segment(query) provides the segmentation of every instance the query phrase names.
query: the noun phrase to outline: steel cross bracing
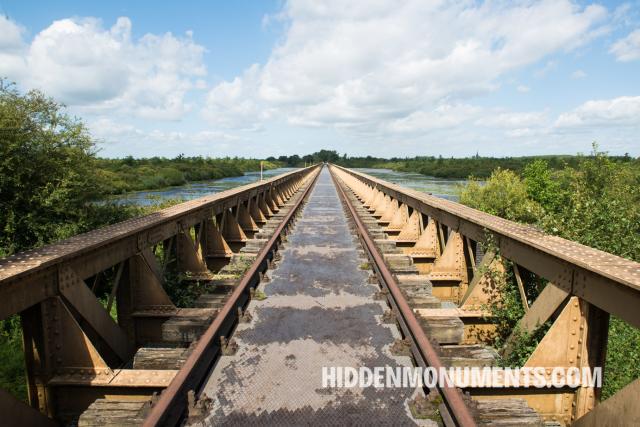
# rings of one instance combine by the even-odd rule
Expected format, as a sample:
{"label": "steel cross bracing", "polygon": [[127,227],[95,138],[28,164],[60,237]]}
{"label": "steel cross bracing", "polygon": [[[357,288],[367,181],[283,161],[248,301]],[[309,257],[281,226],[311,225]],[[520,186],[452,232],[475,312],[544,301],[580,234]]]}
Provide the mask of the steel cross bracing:
{"label": "steel cross bracing", "polygon": [[[427,334],[438,342],[444,365],[467,366],[491,366],[497,360],[495,350],[486,346],[495,330],[486,307],[491,297],[491,275],[506,272],[505,260],[511,261],[525,313],[517,326],[519,330],[530,333],[546,322],[551,325],[523,367],[546,367],[547,382],[555,366],[566,369],[604,367],[609,316],[616,315],[636,327],[640,326],[640,264],[554,236],[549,236],[532,227],[515,223],[453,202],[401,187],[352,170],[331,166],[333,172],[358,204],[360,213],[385,261],[409,298],[409,302]],[[482,412],[488,399],[521,398],[546,421],[569,425],[619,425],[640,420],[640,409],[635,403],[640,385],[640,380],[636,380],[605,402],[599,403],[600,388],[588,387],[538,390],[531,387],[499,388],[467,388]],[[549,280],[534,302],[528,300],[524,288],[526,278]],[[411,284],[415,276],[407,275],[413,268],[431,283],[429,294],[416,293]],[[512,351],[516,337],[512,337],[500,351],[504,356]],[[483,250],[493,245],[497,252]]]}
{"label": "steel cross bracing", "polygon": [[[227,330],[234,317],[226,315],[244,303],[272,257],[272,252],[319,169],[315,166],[185,203],[145,216],[77,236],[59,243],[0,260],[0,319],[16,314],[22,319],[29,405],[17,401],[7,393],[0,393],[0,406],[9,415],[3,422],[48,425],[52,422],[91,425],[108,423],[138,425],[151,413],[152,396],[177,382],[185,365],[190,364],[201,370],[188,377],[202,377],[202,369],[215,358],[215,351],[208,351],[204,359],[198,348],[199,339],[216,320],[224,319]],[[165,277],[179,278],[183,286],[202,290],[189,307],[177,307],[164,289]],[[178,412],[177,421],[186,411],[186,397],[181,394],[172,409]],[[104,306],[93,292],[108,290]],[[191,390],[198,384],[187,380],[186,384]],[[117,311],[117,319],[112,318],[108,309]]]}
{"label": "steel cross bracing", "polygon": [[[232,372],[233,360],[268,348],[265,340],[282,345],[276,330],[258,334],[254,329],[271,318],[260,313],[289,306],[292,287],[302,292],[296,304],[333,302],[362,315],[352,320],[366,339],[388,343],[390,326],[383,328],[366,313],[330,295],[346,296],[339,289],[340,280],[361,299],[379,282],[381,299],[369,306],[390,307],[383,317],[394,323],[412,349],[414,363],[450,366],[489,366],[496,363],[497,351],[486,344],[494,330],[487,307],[488,271],[503,272],[512,267],[525,313],[517,327],[530,333],[545,322],[551,325],[524,366],[578,368],[603,366],[610,313],[639,327],[640,268],[639,264],[444,200],[336,166],[329,166],[338,188],[332,191],[325,171],[314,191],[313,186],[321,168],[315,166],[191,202],[0,260],[0,319],[19,314],[23,325],[29,397],[28,406],[0,391],[0,408],[19,424],[78,423],[82,425],[174,425],[188,417],[193,422],[221,421],[238,406],[220,404],[220,397],[235,387],[220,371]],[[636,402],[640,384],[637,380],[601,404],[598,387],[534,390],[527,388],[467,388],[461,391],[431,390],[443,398],[442,421],[446,424],[540,425],[543,420],[563,425],[615,425],[639,418]],[[347,219],[340,211],[319,215],[323,203],[334,207],[339,193],[370,261],[339,258],[335,268],[320,269],[325,255],[341,248],[332,244],[329,224],[341,228]],[[188,307],[176,307],[164,288],[166,277],[180,277],[184,286],[199,290]],[[397,392],[388,410],[406,414],[407,405],[425,409],[425,395]],[[276,254],[311,191],[314,196],[284,251]],[[528,300],[524,288],[531,277],[549,280],[536,300]],[[354,262],[376,272],[364,284],[355,279]],[[306,275],[332,276],[334,287],[295,278]],[[303,239],[329,242],[327,248],[305,253]],[[304,325],[305,316],[281,322],[285,332]],[[256,284],[263,283],[266,301],[251,299]],[[276,259],[281,264],[266,284],[265,271]],[[365,405],[354,411],[356,417],[375,413]],[[100,303],[95,293],[107,289],[107,301]],[[509,354],[515,340],[509,340],[500,353]],[[340,331],[323,330],[329,342]],[[311,394],[304,395],[311,402],[328,402]],[[117,310],[117,320],[112,319],[106,308]],[[206,383],[213,364],[219,368]],[[335,242],[352,237],[341,232]],[[300,307],[281,311],[292,316]],[[273,353],[261,355],[273,364]],[[203,386],[213,405],[201,394]],[[333,325],[342,330],[349,321]],[[307,332],[314,338],[314,323]]]}
{"label": "steel cross bracing", "polygon": [[233,336],[238,346],[237,353],[222,358],[211,375],[202,392],[213,400],[203,423],[207,425],[360,425],[368,424],[389,425],[415,425],[409,406],[415,394],[423,392],[415,389],[353,389],[322,387],[322,367],[341,366],[411,366],[409,355],[393,354],[392,345],[400,336],[398,329],[381,319],[387,303],[374,297],[380,288],[369,280],[370,270],[359,266],[367,260],[343,213],[343,207],[326,168],[321,174],[298,221],[279,252],[281,259],[269,274],[269,279],[258,287],[267,297],[263,300],[250,302],[247,312],[252,319],[239,325]]}

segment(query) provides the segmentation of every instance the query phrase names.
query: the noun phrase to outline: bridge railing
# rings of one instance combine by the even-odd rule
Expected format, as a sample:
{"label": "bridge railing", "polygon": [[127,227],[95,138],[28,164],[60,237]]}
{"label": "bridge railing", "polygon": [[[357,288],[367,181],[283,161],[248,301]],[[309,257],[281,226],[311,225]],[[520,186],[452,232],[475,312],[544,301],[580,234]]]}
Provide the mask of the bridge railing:
{"label": "bridge railing", "polygon": [[[135,395],[134,389],[147,396],[166,387],[178,371],[172,370],[126,369],[137,347],[145,343],[162,341],[160,324],[180,311],[163,286],[167,267],[189,279],[207,278],[230,260],[269,217],[283,205],[308,177],[315,166],[290,172],[275,177],[176,205],[151,214],[102,228],[50,245],[16,254],[0,260],[0,319],[19,314],[22,323],[29,405],[47,416],[63,419],[66,414],[77,413],[101,396]],[[33,421],[35,416],[16,402],[8,402],[8,393],[0,393],[0,406]],[[106,290],[105,301],[100,301],[96,294],[97,289]]]}
{"label": "bridge railing", "polygon": [[[553,367],[585,368],[603,367],[606,354],[609,315],[614,315],[636,327],[640,327],[640,264],[587,246],[545,233],[531,226],[517,223],[485,213],[458,203],[402,187],[356,171],[336,166],[343,180],[378,219],[390,239],[407,254],[411,255],[421,274],[426,274],[432,283],[434,296],[457,305],[457,309],[417,309],[421,315],[432,317],[456,315],[465,323],[465,344],[488,342],[495,332],[487,307],[491,299],[491,275],[505,270],[505,259],[510,261],[525,313],[501,352],[505,355],[512,351],[518,334],[535,332],[541,324],[552,324],[523,367],[546,367],[548,378]],[[637,380],[601,405],[602,409],[585,416],[599,402],[599,387],[583,387],[573,390],[532,391],[526,388],[507,391],[482,391],[483,395],[520,394],[547,419],[571,424],[579,419],[581,425],[591,425],[599,414],[630,404],[640,386]],[[547,283],[533,301],[526,291],[527,279]]]}

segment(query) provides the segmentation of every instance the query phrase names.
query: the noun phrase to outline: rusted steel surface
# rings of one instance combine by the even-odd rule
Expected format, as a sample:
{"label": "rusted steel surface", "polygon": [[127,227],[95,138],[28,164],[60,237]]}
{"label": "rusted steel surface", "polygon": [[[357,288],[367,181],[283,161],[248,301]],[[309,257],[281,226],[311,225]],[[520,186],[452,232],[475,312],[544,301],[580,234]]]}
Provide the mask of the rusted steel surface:
{"label": "rusted steel surface", "polygon": [[501,255],[534,273],[552,282],[560,288],[584,299],[604,310],[621,318],[635,326],[640,328],[640,312],[636,309],[640,303],[640,264],[569,240],[547,234],[529,225],[520,224],[447,200],[396,185],[359,172],[337,166],[332,166],[351,175],[369,186],[387,194],[402,203],[430,217],[467,237],[477,241],[483,241],[489,231],[494,236],[500,248]]}
{"label": "rusted steel surface", "polygon": [[[342,387],[322,386],[323,367],[411,367],[412,363],[409,353],[400,355],[389,350],[401,334],[396,326],[381,319],[388,306],[386,302],[376,298],[380,286],[369,281],[372,270],[363,268],[364,254],[346,217],[336,189],[327,170],[323,170],[283,248],[278,251],[280,259],[274,269],[269,271],[270,280],[259,286],[267,298],[252,301],[246,309],[252,319],[239,325],[232,336],[238,345],[237,353],[223,357],[217,364],[202,392],[213,400],[203,424],[216,426],[263,425],[415,425],[408,406],[414,395],[423,393],[415,387]],[[425,426],[436,426],[433,420],[420,420]]]}
{"label": "rusted steel surface", "polygon": [[260,194],[264,194],[277,185],[282,185],[307,173],[308,168],[283,174],[265,181],[246,185],[229,190],[176,205],[142,217],[135,218],[73,237],[58,243],[19,253],[0,260],[0,320],[16,313],[57,294],[57,284],[58,270],[63,264],[72,268],[81,281],[136,255],[148,248],[178,234],[224,210],[229,209]]}
{"label": "rusted steel surface", "polygon": [[[374,262],[381,277],[388,289],[402,318],[407,326],[417,347],[427,366],[433,367],[437,370],[444,367],[437,352],[422,328],[413,311],[406,301],[396,281],[371,237],[369,235],[367,228],[360,219],[349,199],[339,183],[337,186],[346,204],[357,227],[360,236]],[[462,426],[475,426],[476,424],[470,410],[465,403],[461,391],[454,387],[446,386],[438,389],[451,416],[456,424]]]}
{"label": "rusted steel surface", "polygon": [[43,427],[55,427],[60,425],[57,422],[47,417],[28,405],[14,397],[4,390],[0,389],[0,412],[3,416],[3,425]]}
{"label": "rusted steel surface", "polygon": [[[58,243],[19,253],[12,256],[0,259],[0,286],[9,279],[14,279],[26,274],[31,274],[43,269],[48,266],[72,259],[127,237],[161,225],[174,222],[189,214],[205,209],[210,209],[216,205],[223,205],[228,202],[228,207],[237,205],[239,200],[245,200],[264,190],[268,189],[285,181],[294,176],[299,176],[304,173],[305,169],[282,174],[264,181],[245,185],[221,192],[211,196],[207,196],[182,203],[142,217],[135,218],[66,239]],[[152,240],[149,244],[158,243],[153,242],[153,236],[149,236]]]}
{"label": "rusted steel surface", "polygon": [[[247,300],[249,287],[256,283],[260,272],[266,268],[266,263],[272,251],[281,238],[284,230],[313,185],[311,181],[297,201],[295,205],[286,215],[276,229],[271,237],[258,254],[255,260],[214,320],[201,337],[194,349],[170,384],[164,391],[148,415],[143,425],[147,427],[158,426],[176,425],[184,415],[187,407],[187,393],[191,390],[198,390],[202,383],[206,378],[207,371],[212,365],[220,352],[220,336],[224,336],[236,321],[238,314],[238,308],[243,306]],[[312,180],[316,179],[319,169],[316,174]]]}
{"label": "rusted steel surface", "polygon": [[[461,225],[455,221],[465,220],[502,235],[526,244],[531,247],[552,255],[588,270],[640,291],[640,264],[636,262],[565,239],[547,234],[531,226],[517,223],[477,210],[455,202],[418,191],[399,186],[353,170],[335,166],[357,177],[371,185],[390,193],[393,197],[419,210],[423,203],[436,210],[441,212],[442,222],[456,229]],[[451,214],[454,218],[447,219],[445,214]]]}

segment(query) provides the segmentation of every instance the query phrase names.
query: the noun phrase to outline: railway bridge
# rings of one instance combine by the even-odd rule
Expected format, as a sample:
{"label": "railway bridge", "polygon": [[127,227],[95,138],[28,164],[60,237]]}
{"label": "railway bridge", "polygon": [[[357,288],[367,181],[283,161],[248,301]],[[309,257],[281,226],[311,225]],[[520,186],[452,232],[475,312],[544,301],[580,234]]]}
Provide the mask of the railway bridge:
{"label": "railway bridge", "polygon": [[[640,264],[424,193],[414,191],[336,165],[315,165],[169,208],[0,260],[0,318],[21,317],[29,401],[25,404],[0,389],[0,411],[5,425],[152,426],[197,425],[501,425],[594,426],[640,424],[639,379],[602,402],[598,384],[538,388],[523,380],[514,385],[505,375],[475,384],[450,378],[441,368],[494,367],[517,347],[518,333],[545,332],[522,367],[541,368],[539,384],[551,386],[556,375],[568,376],[572,369],[604,367],[609,319],[612,314],[640,328]],[[433,383],[396,387],[335,387],[339,367],[433,368]],[[524,315],[501,347],[495,348],[497,329],[489,308],[501,291],[496,279],[508,275],[515,278]],[[520,380],[531,375],[523,369]]]}

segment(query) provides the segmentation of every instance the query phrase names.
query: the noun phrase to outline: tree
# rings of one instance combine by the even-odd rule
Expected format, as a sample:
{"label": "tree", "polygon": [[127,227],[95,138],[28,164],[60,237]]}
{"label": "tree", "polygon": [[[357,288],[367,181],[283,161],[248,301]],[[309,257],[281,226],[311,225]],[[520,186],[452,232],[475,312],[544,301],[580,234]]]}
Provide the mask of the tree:
{"label": "tree", "polygon": [[120,220],[125,216],[123,210],[115,206],[90,203],[102,196],[104,188],[95,170],[95,146],[86,126],[80,121],[68,115],[62,105],[38,91],[20,94],[14,86],[2,81],[0,87],[0,207],[0,256],[65,238],[94,227],[98,224]]}

